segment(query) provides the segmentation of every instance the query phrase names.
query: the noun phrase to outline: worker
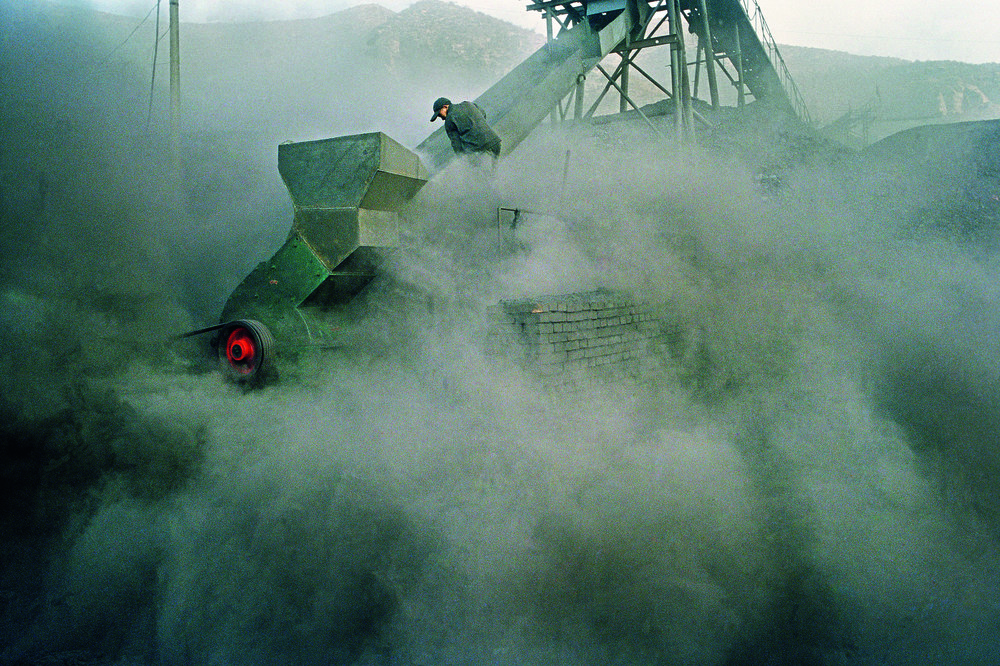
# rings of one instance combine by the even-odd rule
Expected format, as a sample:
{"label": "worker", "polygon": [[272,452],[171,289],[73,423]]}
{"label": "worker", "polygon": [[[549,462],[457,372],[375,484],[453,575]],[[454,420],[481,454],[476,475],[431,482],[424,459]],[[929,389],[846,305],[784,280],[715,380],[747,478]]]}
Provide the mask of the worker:
{"label": "worker", "polygon": [[464,101],[453,105],[448,98],[442,97],[434,101],[431,123],[440,117],[444,120],[445,128],[456,155],[490,153],[495,161],[500,156],[501,139],[488,124],[482,110],[474,102]]}

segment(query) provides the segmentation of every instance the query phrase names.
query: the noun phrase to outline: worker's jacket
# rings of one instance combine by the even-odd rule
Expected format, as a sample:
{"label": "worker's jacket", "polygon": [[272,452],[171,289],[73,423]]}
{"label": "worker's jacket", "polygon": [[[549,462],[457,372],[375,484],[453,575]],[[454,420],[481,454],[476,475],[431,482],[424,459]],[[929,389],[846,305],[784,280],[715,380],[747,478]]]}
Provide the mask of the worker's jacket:
{"label": "worker's jacket", "polygon": [[490,152],[495,156],[499,156],[501,144],[501,139],[486,122],[485,115],[477,105],[471,102],[466,101],[449,106],[445,120],[445,128],[454,150],[457,154],[481,152]]}

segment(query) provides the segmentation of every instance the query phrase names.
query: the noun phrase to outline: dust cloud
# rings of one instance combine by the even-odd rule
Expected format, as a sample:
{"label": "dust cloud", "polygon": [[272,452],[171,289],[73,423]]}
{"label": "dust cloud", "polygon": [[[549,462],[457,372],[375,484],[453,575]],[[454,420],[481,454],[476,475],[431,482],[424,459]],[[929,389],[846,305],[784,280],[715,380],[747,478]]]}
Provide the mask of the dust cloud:
{"label": "dust cloud", "polygon": [[[815,145],[804,159],[803,137],[768,119],[759,137],[740,127],[677,153],[637,139],[646,130],[626,123],[585,130],[540,130],[489,177],[458,163],[425,187],[412,205],[410,239],[370,295],[363,345],[306,362],[295,380],[247,394],[226,386],[203,351],[167,338],[211,321],[235,283],[279,244],[290,223],[287,204],[253,145],[225,136],[189,164],[184,188],[172,186],[166,139],[143,131],[146,110],[139,102],[116,110],[117,95],[71,66],[88,34],[53,36],[27,15],[4,9],[3,102],[2,409],[3,471],[0,661],[7,663],[241,663],[756,664],[987,663],[996,659],[1000,508],[996,496],[998,402],[996,247],[988,230],[955,235],[954,209],[972,231],[995,211],[965,205],[981,193]],[[605,288],[623,290],[656,305],[663,322],[655,374],[641,382],[611,380],[570,392],[549,392],[530,372],[485,349],[492,307],[500,298]],[[532,208],[517,236],[518,252],[499,253],[495,203]],[[765,186],[755,175],[781,164],[780,186]],[[939,197],[908,198],[934,181]],[[738,139],[744,153],[715,150]],[[436,302],[432,316],[414,300]]]}

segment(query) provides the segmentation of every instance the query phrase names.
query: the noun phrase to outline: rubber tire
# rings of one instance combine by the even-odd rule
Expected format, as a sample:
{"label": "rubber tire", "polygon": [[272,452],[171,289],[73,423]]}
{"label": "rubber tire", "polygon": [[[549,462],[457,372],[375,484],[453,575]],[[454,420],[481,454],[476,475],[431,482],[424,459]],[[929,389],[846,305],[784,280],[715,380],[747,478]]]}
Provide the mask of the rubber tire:
{"label": "rubber tire", "polygon": [[[261,387],[276,375],[275,358],[275,341],[268,328],[260,321],[249,319],[229,321],[220,331],[217,346],[220,368],[224,377],[229,381],[247,388]],[[233,332],[242,328],[252,340],[257,351],[254,361],[246,371],[234,366],[227,354],[228,341]]]}

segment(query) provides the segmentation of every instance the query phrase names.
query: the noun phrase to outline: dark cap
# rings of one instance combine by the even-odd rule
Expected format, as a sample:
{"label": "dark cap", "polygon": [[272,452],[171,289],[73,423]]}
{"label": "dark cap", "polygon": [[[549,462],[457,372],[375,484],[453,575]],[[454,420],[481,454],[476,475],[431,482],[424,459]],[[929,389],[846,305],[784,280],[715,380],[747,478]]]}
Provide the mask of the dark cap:
{"label": "dark cap", "polygon": [[447,98],[441,97],[436,99],[433,105],[433,114],[429,122],[434,122],[438,117],[440,110],[445,106],[451,106],[451,101]]}

